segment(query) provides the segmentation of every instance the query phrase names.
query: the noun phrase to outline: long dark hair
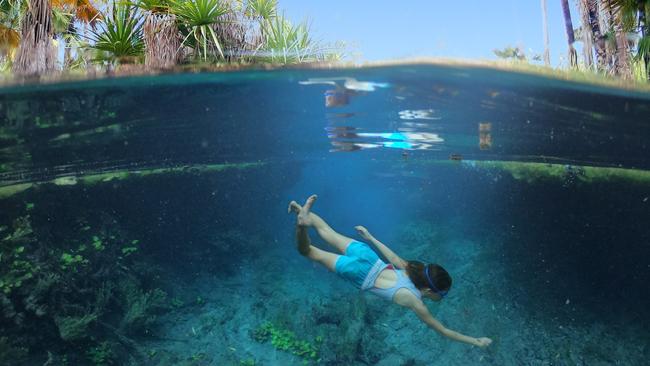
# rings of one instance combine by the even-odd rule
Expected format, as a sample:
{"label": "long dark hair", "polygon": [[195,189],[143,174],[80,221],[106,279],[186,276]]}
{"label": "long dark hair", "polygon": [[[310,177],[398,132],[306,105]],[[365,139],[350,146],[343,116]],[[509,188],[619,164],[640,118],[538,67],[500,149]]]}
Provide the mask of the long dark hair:
{"label": "long dark hair", "polygon": [[419,289],[431,288],[428,281],[424,270],[428,268],[428,275],[438,291],[447,291],[451,288],[452,282],[451,276],[449,274],[443,267],[437,264],[425,264],[419,261],[411,260],[407,261],[406,272],[413,284]]}

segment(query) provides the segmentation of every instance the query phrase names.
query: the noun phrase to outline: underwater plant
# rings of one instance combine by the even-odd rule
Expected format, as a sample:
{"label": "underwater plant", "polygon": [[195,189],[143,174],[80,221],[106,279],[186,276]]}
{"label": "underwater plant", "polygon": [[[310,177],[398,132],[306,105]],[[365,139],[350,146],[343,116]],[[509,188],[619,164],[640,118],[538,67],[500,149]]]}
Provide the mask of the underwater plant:
{"label": "underwater plant", "polygon": [[[304,359],[319,362],[319,346],[304,340],[299,340],[296,335],[292,331],[275,326],[272,322],[265,322],[253,331],[252,338],[261,343],[266,342],[270,340],[272,345],[276,348],[280,350],[289,352]],[[317,337],[316,343],[320,343],[323,339]]]}
{"label": "underwater plant", "polygon": [[93,347],[89,349],[86,353],[87,358],[91,361],[94,366],[107,366],[115,364],[115,354],[112,348],[110,343],[108,341],[104,341]]}

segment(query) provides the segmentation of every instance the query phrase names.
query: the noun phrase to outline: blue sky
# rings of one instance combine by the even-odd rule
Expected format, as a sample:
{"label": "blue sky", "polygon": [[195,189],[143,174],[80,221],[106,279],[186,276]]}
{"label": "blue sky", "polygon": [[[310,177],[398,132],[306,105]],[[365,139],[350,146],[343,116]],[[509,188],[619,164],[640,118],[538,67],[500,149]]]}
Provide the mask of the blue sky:
{"label": "blue sky", "polygon": [[[279,0],[279,8],[292,21],[309,20],[314,38],[324,42],[344,41],[349,44],[353,60],[379,60],[423,56],[436,56],[469,59],[496,59],[491,50],[509,45],[522,46],[526,53],[543,53],[541,0],[467,0],[463,1],[441,0],[406,0],[400,1],[378,0]],[[551,58],[553,65],[559,65],[561,56],[566,61],[567,44],[560,0],[547,0]],[[579,28],[580,18],[573,0],[569,0],[574,28]]]}

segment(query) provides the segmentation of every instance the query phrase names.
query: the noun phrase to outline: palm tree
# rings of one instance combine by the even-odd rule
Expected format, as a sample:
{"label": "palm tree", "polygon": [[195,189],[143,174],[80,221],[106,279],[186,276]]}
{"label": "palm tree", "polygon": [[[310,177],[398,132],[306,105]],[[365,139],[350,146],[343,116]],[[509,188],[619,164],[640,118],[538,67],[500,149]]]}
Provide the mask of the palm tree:
{"label": "palm tree", "polygon": [[13,64],[13,71],[19,75],[38,75],[53,70],[55,65],[56,53],[51,43],[53,34],[52,11],[50,0],[29,0],[28,8],[23,17],[21,24],[21,42],[17,52],[16,58]]}
{"label": "palm tree", "polygon": [[605,22],[604,22],[608,28],[605,34],[607,41],[608,64],[611,70],[611,73],[619,76],[623,78],[631,78],[631,71],[627,37],[623,24],[623,18],[619,12],[615,10],[612,0],[601,0],[601,5]]}
{"label": "palm tree", "polygon": [[0,0],[0,57],[11,60],[13,54],[20,44],[20,20],[25,10],[26,3],[21,0]]}
{"label": "palm tree", "polygon": [[546,66],[550,66],[550,58],[549,41],[549,37],[547,19],[547,7],[546,0],[541,0],[542,14],[543,27],[544,41],[544,52],[543,56],[544,62]]}
{"label": "palm tree", "polygon": [[137,6],[146,13],[143,29],[143,33],[145,53],[145,67],[149,69],[166,69],[171,68],[177,64],[181,59],[182,55],[180,51],[181,45],[180,33],[176,22],[177,18],[170,10],[168,1],[164,0],[139,0]]}
{"label": "palm tree", "polygon": [[646,78],[650,79],[650,24],[648,24],[647,15],[650,10],[650,0],[610,0],[612,6],[620,22],[621,33],[630,32],[639,32],[641,37],[637,45],[636,60],[642,62],[646,74]]}
{"label": "palm tree", "polygon": [[568,47],[568,57],[571,67],[573,68],[577,67],[577,53],[573,45],[575,41],[574,31],[569,7],[568,0],[561,0],[562,9],[565,22],[565,29],[567,37]]}
{"label": "palm tree", "polygon": [[596,61],[597,69],[602,72],[606,71],[607,66],[606,40],[600,28],[598,4],[598,0],[586,0],[588,19],[592,33],[596,55]]}
{"label": "palm tree", "polygon": [[578,3],[581,17],[581,21],[582,25],[580,31],[582,37],[583,45],[583,54],[585,63],[587,67],[591,68],[593,65],[593,42],[592,35],[591,24],[589,20],[589,12],[587,4],[589,0],[578,0]]}
{"label": "palm tree", "polygon": [[62,39],[65,44],[64,51],[64,59],[63,64],[65,69],[72,64],[72,43],[78,41],[77,34],[75,27],[75,23],[79,22],[85,25],[89,25],[94,26],[96,22],[102,18],[98,9],[92,4],[90,0],[51,0],[54,18],[63,17],[67,24],[64,25],[64,29],[62,33]]}

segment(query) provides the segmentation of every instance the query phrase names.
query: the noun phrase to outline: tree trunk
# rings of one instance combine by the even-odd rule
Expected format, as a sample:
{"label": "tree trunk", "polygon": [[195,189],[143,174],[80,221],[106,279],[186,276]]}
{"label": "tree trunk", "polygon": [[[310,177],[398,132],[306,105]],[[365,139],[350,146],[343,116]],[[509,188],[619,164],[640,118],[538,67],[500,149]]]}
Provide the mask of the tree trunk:
{"label": "tree trunk", "polygon": [[[641,39],[649,35],[650,31],[650,27],[647,23],[646,2],[640,1],[638,5],[639,9],[638,11],[639,17],[639,22],[641,33]],[[643,64],[646,75],[646,79],[650,80],[650,54],[646,53],[643,56]]]}
{"label": "tree trunk", "polygon": [[597,0],[588,0],[586,1],[588,8],[588,18],[592,33],[596,55],[597,69],[602,72],[606,71],[607,65],[606,40],[600,29],[600,26],[598,16],[598,4]]}
{"label": "tree trunk", "polygon": [[585,60],[585,64],[590,68],[593,66],[593,46],[592,33],[591,26],[589,20],[588,0],[579,0],[579,8],[580,10],[582,27],[581,32],[583,40],[583,55]]}
{"label": "tree trunk", "polygon": [[630,54],[628,48],[628,42],[626,34],[623,28],[623,15],[621,11],[616,11],[612,19],[612,26],[615,32],[616,44],[616,56],[614,61],[615,71],[618,76],[629,80],[632,76],[630,61]]}
{"label": "tree trunk", "polygon": [[567,37],[568,47],[568,59],[572,68],[577,68],[577,53],[573,45],[575,41],[574,31],[570,11],[568,0],[561,0],[563,12],[565,23],[565,29]]}
{"label": "tree trunk", "polygon": [[145,67],[148,69],[168,69],[175,66],[181,58],[181,54],[180,50],[181,44],[180,34],[176,25],[176,18],[174,14],[150,12],[146,17],[143,30],[144,34],[145,52]]}
{"label": "tree trunk", "polygon": [[13,67],[14,74],[23,75],[39,75],[54,70],[54,64],[56,57],[56,52],[50,43],[53,35],[51,5],[49,0],[29,0],[29,6],[22,21],[21,34],[21,43]]}
{"label": "tree trunk", "polygon": [[544,52],[543,56],[544,62],[546,66],[550,66],[550,53],[549,38],[547,18],[547,5],[546,0],[541,0],[542,14],[543,27],[544,41]]}

